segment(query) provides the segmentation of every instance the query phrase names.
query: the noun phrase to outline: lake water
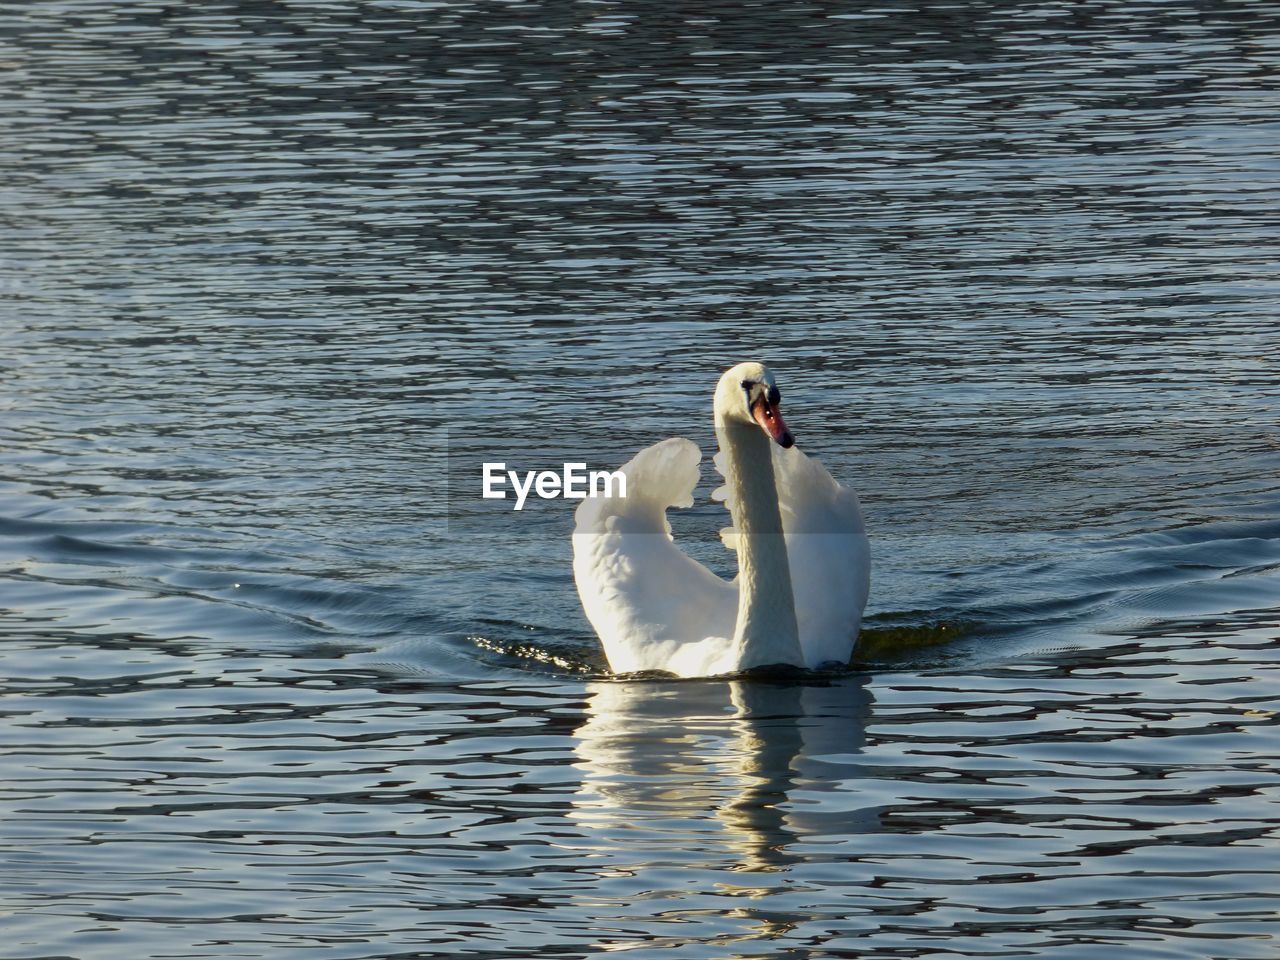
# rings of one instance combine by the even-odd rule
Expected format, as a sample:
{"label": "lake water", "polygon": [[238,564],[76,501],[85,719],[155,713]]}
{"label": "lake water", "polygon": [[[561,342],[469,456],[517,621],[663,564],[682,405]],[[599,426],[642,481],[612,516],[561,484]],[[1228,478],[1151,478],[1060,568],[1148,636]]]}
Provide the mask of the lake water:
{"label": "lake water", "polygon": [[[0,150],[0,702],[2,955],[12,958],[424,958],[573,958],[610,952],[669,958],[1017,957],[1272,958],[1280,951],[1280,310],[1280,18],[1257,2],[672,4],[71,2],[9,5]],[[755,357],[772,364],[800,445],[861,495],[876,559],[864,643],[850,671],[803,681],[610,679],[570,576],[571,503],[540,501],[519,513],[478,500],[480,461],[541,468],[569,451],[603,468],[670,434],[713,448],[709,397],[722,368]],[[699,504],[672,520],[696,554],[726,570],[708,465]]]}

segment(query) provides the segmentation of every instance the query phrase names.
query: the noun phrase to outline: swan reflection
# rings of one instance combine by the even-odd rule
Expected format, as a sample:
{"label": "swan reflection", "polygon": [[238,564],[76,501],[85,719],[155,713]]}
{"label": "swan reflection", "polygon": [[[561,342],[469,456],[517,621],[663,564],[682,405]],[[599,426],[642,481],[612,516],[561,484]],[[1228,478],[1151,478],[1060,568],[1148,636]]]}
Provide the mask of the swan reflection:
{"label": "swan reflection", "polygon": [[642,842],[650,853],[664,851],[672,863],[719,860],[732,870],[763,871],[780,869],[799,858],[796,843],[847,842],[848,838],[876,829],[876,815],[856,786],[861,779],[858,762],[872,700],[863,677],[846,677],[829,683],[808,685],[739,681],[598,682],[591,685],[587,719],[577,732],[577,764],[583,775],[582,786],[574,801],[576,819],[600,846],[632,847]]}

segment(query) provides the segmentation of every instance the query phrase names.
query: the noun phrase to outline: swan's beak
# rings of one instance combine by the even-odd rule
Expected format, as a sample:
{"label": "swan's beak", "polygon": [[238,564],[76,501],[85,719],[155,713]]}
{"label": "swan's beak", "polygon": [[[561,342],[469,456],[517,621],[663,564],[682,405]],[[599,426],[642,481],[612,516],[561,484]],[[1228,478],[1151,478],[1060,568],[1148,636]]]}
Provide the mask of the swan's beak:
{"label": "swan's beak", "polygon": [[766,398],[761,398],[752,405],[751,412],[754,419],[757,423],[774,441],[784,448],[789,448],[794,445],[794,438],[784,421],[779,408],[770,404]]}

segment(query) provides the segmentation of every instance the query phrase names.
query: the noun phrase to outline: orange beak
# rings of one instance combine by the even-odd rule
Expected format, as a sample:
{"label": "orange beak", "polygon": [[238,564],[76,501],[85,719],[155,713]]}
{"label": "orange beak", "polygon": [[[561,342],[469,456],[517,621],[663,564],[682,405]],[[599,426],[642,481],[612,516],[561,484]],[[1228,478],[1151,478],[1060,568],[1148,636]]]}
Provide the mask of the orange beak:
{"label": "orange beak", "polygon": [[770,405],[767,399],[761,398],[752,405],[751,412],[754,419],[772,440],[784,448],[789,448],[794,445],[794,438],[784,422],[779,407]]}

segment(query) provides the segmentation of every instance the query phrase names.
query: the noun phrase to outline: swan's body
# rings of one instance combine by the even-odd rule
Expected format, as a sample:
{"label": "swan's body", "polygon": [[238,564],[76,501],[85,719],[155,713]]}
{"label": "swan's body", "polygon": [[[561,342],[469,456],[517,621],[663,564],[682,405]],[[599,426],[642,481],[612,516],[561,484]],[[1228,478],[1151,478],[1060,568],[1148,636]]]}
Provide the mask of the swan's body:
{"label": "swan's body", "polygon": [[627,497],[592,497],[578,507],[574,540],[574,571],[580,597],[614,672],[663,671],[686,677],[719,675],[772,664],[811,668],[849,661],[869,588],[869,550],[858,501],[817,462],[795,449],[778,409],[780,397],[769,372],[759,364],[739,364],[721,377],[715,400],[715,423],[721,450],[714,462],[725,478],[724,494],[734,525],[722,533],[726,545],[738,552],[739,576],[729,583],[683,552],[672,539],[665,513],[668,506],[691,507],[702,454],[691,440],[671,437],[643,450],[621,468],[627,479]]}

